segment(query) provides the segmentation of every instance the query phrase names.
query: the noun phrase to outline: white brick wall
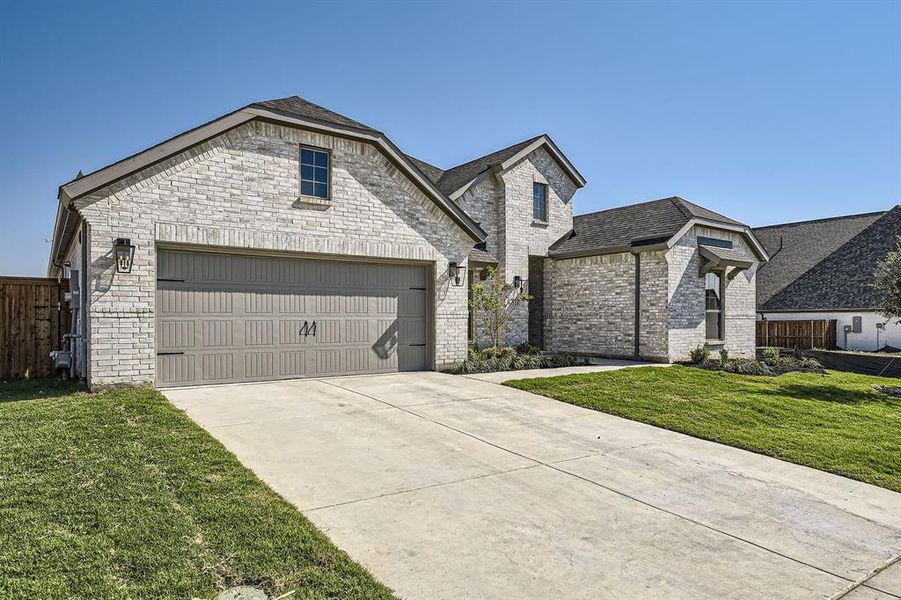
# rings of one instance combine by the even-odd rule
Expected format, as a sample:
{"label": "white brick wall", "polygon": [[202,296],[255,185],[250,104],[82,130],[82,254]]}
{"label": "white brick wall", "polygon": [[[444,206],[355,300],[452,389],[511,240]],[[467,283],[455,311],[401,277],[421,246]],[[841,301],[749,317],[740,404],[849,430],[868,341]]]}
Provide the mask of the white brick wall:
{"label": "white brick wall", "polygon": [[611,356],[632,356],[634,352],[634,258],[629,252],[605,255],[545,261],[545,348],[550,351],[584,353]]}
{"label": "white brick wall", "polygon": [[[627,252],[607,255],[547,261],[545,272],[545,342],[550,351],[575,352],[614,356],[634,356],[634,312],[635,258]],[[640,326],[639,351],[643,358],[670,361],[688,360],[690,350],[706,344],[704,279],[699,277],[700,257],[697,245],[697,235],[731,240],[738,247],[754,255],[740,234],[724,230],[696,227],[665,252],[641,252]],[[756,267],[727,280],[725,300],[725,346],[733,356],[754,357],[754,338]]]}
{"label": "white brick wall", "polygon": [[[498,260],[498,273],[510,284],[515,276],[528,279],[528,256],[546,256],[548,247],[572,229],[572,199],[578,187],[543,147],[536,150],[498,176],[485,176],[470,188],[457,202],[488,232],[488,249]],[[522,303],[517,308],[508,326],[507,343],[514,346],[528,340],[528,306]],[[533,223],[532,192],[535,181],[548,184],[548,220],[546,224]],[[484,332],[478,331],[477,340],[485,341]]]}
{"label": "white brick wall", "polygon": [[[731,240],[736,249],[742,249],[753,257],[753,252],[739,233],[724,230],[695,226],[666,253],[669,266],[669,354],[672,361],[688,360],[690,350],[706,344],[704,279],[699,274],[701,259],[697,246],[697,237],[701,236]],[[757,264],[730,280],[726,279],[725,306],[725,347],[733,357],[753,357],[755,352],[756,269]]]}
{"label": "white brick wall", "polygon": [[[91,228],[89,277],[92,290],[91,321],[91,385],[153,383],[155,362],[154,333],[155,262],[157,242],[424,261],[434,264],[436,297],[434,311],[436,365],[461,359],[466,351],[466,288],[448,285],[447,262],[463,262],[474,242],[372,145],[254,121],[78,201],[76,205]],[[327,148],[332,151],[332,204],[327,207],[299,203],[299,144]],[[115,237],[129,237],[137,247],[132,274],[115,274],[111,248]]]}

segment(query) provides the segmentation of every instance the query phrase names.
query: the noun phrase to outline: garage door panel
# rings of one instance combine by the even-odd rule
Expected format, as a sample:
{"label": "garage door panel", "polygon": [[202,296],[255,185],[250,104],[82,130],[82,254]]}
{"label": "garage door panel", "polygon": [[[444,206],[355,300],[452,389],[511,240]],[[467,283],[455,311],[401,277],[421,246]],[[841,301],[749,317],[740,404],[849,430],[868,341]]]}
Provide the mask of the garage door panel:
{"label": "garage door panel", "polygon": [[273,327],[273,322],[270,320],[246,320],[244,323],[244,344],[247,346],[268,346],[274,344]]}
{"label": "garage door panel", "polygon": [[425,323],[422,319],[409,318],[397,319],[398,344],[403,345],[408,345],[413,344],[417,345],[426,343],[426,330]]}
{"label": "garage door panel", "polygon": [[424,290],[407,290],[400,295],[398,305],[397,314],[400,315],[422,317],[426,316],[427,306],[426,298],[427,294]]}
{"label": "garage door panel", "polygon": [[316,296],[315,301],[316,313],[321,314],[337,314],[342,312],[342,304],[341,297],[327,292]]}
{"label": "garage door panel", "polygon": [[199,297],[200,311],[205,314],[230,314],[234,312],[235,298],[234,292],[227,290],[211,290],[207,289],[202,291],[188,292],[188,294]]}
{"label": "garage door panel", "polygon": [[157,268],[158,278],[162,280],[168,279],[185,281],[194,279],[193,275],[194,255],[186,253],[160,253]]}
{"label": "garage door panel", "polygon": [[306,313],[307,300],[306,295],[298,292],[285,291],[278,294],[278,312],[283,315],[302,315]]}
{"label": "garage door panel", "polygon": [[234,262],[240,258],[238,257],[222,254],[193,254],[192,259],[192,267],[190,275],[184,279],[187,280],[211,283],[215,282],[224,283],[233,281],[237,268]]}
{"label": "garage door panel", "polygon": [[428,269],[416,266],[210,254],[197,252],[160,251],[157,302],[157,381],[160,386],[261,380],[420,369],[428,368],[427,328],[430,297],[425,289]]}
{"label": "garage door panel", "polygon": [[417,371],[427,369],[427,354],[425,346],[405,346],[401,345],[398,349],[398,360],[399,370],[404,371]]}
{"label": "garage door panel", "polygon": [[323,344],[339,344],[343,342],[341,333],[342,327],[342,321],[335,319],[317,319],[316,323],[314,343],[318,345]]}
{"label": "garage door panel", "polygon": [[188,349],[195,347],[195,321],[191,320],[172,320],[161,323],[157,333],[158,347],[163,350]]}
{"label": "garage door panel", "polygon": [[315,363],[315,373],[318,375],[329,375],[343,372],[341,362],[341,349],[319,349],[314,351]]}
{"label": "garage door panel", "polygon": [[234,323],[230,320],[204,320],[200,322],[201,326],[201,344],[204,348],[215,347],[228,347],[233,345],[234,341],[233,331],[234,329]]}
{"label": "garage door panel", "polygon": [[196,302],[197,294],[193,292],[185,292],[181,290],[171,289],[163,289],[157,291],[157,309],[161,315],[190,315],[196,312]]}
{"label": "garage door panel", "polygon": [[304,376],[307,372],[306,364],[307,360],[307,355],[306,351],[283,351],[279,351],[279,375],[283,377],[299,377]]}
{"label": "garage door panel", "polygon": [[343,339],[348,343],[364,343],[373,338],[370,329],[370,321],[366,319],[349,319],[343,322],[344,332]]}
{"label": "garage door panel", "polygon": [[376,297],[376,314],[385,314],[396,315],[398,312],[398,296],[394,295],[391,296],[385,295]]}
{"label": "garage door panel", "polygon": [[309,327],[309,321],[305,320],[290,320],[279,320],[279,345],[304,345],[308,343],[308,336],[303,335],[304,327],[305,322]]}
{"label": "garage door panel", "polygon": [[201,362],[201,379],[206,382],[234,379],[235,375],[234,370],[234,353],[205,353],[200,356]]}
{"label": "garage door panel", "polygon": [[180,354],[165,354],[157,356],[157,363],[158,377],[161,384],[175,385],[194,382],[196,379],[194,367],[195,363],[195,355]]}
{"label": "garage door panel", "polygon": [[272,378],[274,374],[274,366],[273,362],[274,354],[271,352],[246,352],[244,355],[244,377],[247,379],[265,379]]}
{"label": "garage door panel", "polygon": [[245,257],[241,259],[244,267],[244,281],[251,283],[273,283],[276,279],[275,273],[282,265],[282,261],[266,258]]}
{"label": "garage door panel", "polygon": [[349,314],[368,314],[370,310],[370,297],[367,295],[346,295],[342,297],[343,308],[343,312]]}
{"label": "garage door panel", "polygon": [[243,300],[243,309],[245,314],[272,314],[275,304],[275,294],[268,292],[243,292],[241,296]]}

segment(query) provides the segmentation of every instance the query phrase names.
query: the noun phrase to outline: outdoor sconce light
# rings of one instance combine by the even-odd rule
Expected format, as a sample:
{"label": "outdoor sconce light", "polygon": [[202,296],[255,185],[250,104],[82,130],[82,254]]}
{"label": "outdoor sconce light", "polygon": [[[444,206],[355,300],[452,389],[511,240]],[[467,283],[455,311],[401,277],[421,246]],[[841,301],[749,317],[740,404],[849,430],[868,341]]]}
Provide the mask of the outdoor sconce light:
{"label": "outdoor sconce light", "polygon": [[513,277],[513,287],[516,289],[521,290],[523,287],[523,277],[517,275]]}
{"label": "outdoor sconce light", "polygon": [[135,250],[135,246],[131,244],[130,238],[117,238],[114,245],[116,264],[116,269],[118,273],[130,273],[132,269],[133,258]]}
{"label": "outdoor sconce light", "polygon": [[465,279],[466,271],[466,267],[462,266],[455,262],[449,262],[449,275],[452,280],[454,286],[458,287],[462,286]]}

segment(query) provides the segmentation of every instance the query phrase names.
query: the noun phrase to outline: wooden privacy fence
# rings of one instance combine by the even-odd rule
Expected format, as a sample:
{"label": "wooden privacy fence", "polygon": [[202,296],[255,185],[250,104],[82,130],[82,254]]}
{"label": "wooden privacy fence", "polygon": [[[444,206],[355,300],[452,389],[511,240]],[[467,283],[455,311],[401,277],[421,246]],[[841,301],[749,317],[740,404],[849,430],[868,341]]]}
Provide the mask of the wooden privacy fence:
{"label": "wooden privacy fence", "polygon": [[64,294],[68,289],[68,279],[58,283],[57,279],[21,277],[0,277],[0,379],[47,376],[54,373],[50,352],[61,348],[62,335],[70,331],[71,315],[64,301]]}
{"label": "wooden privacy fence", "polygon": [[756,343],[757,347],[766,346],[785,348],[811,349],[816,348],[832,349],[836,348],[836,320],[765,320],[756,322]]}

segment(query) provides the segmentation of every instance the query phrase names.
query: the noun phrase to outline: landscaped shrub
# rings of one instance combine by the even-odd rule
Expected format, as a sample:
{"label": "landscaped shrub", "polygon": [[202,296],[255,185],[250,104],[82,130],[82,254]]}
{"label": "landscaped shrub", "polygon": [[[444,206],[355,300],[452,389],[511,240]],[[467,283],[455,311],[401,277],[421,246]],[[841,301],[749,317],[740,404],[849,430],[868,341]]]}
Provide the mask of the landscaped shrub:
{"label": "landscaped shrub", "polygon": [[800,372],[825,374],[825,370],[819,362],[814,359],[804,357],[800,358],[790,357],[781,357],[769,363],[752,359],[740,358],[729,359],[724,362],[708,361],[694,365],[705,370],[720,371],[744,375],[776,376],[792,372]]}
{"label": "landscaped shrub", "polygon": [[778,348],[772,347],[765,347],[762,352],[765,364],[774,364],[780,357],[780,352]]}
{"label": "landscaped shrub", "polygon": [[588,365],[588,358],[573,355],[561,354],[533,354],[517,353],[515,349],[508,347],[490,348],[482,350],[470,349],[466,361],[453,364],[440,369],[444,372],[455,374],[467,374],[543,368]]}
{"label": "landscaped shrub", "polygon": [[801,356],[801,357],[792,356],[790,357],[781,357],[774,361],[770,366],[776,374],[780,374],[792,372],[825,373],[825,370],[819,361],[815,359]]}
{"label": "landscaped shrub", "polygon": [[690,359],[693,364],[699,365],[704,363],[708,360],[710,353],[709,349],[703,346],[699,346],[690,352]]}
{"label": "landscaped shrub", "polygon": [[766,364],[756,360],[739,358],[730,360],[724,363],[723,370],[727,372],[745,375],[775,375],[772,369]]}
{"label": "landscaped shrub", "polygon": [[528,341],[525,341],[519,345],[516,350],[519,354],[532,355],[537,355],[541,353],[540,347]]}
{"label": "landscaped shrub", "polygon": [[504,347],[490,347],[481,351],[480,355],[488,359],[506,359],[514,357],[516,354],[516,350],[511,347],[508,346]]}
{"label": "landscaped shrub", "polygon": [[722,348],[719,352],[721,364],[725,365],[729,360],[729,353],[727,349],[726,348]]}

